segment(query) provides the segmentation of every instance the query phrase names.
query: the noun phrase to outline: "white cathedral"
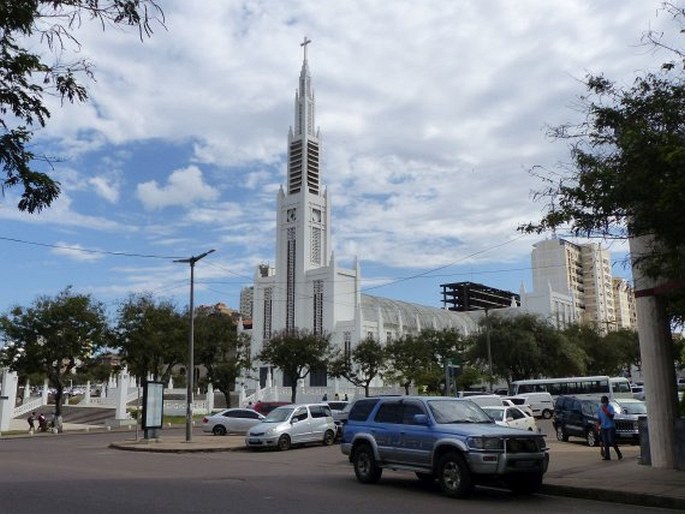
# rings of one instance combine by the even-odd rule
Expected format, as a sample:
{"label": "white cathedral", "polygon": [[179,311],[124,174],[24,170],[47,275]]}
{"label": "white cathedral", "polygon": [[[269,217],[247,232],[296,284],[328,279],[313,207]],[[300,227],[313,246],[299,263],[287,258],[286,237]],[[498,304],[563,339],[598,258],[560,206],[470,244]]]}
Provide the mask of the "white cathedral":
{"label": "white cathedral", "polygon": [[[357,258],[351,269],[341,267],[336,263],[331,240],[332,218],[330,196],[322,182],[321,157],[322,148],[320,131],[315,124],[315,99],[307,57],[307,46],[311,41],[304,39],[304,57],[295,98],[294,126],[289,129],[287,144],[287,184],[279,189],[277,200],[277,229],[275,266],[258,265],[253,287],[241,291],[241,305],[251,304],[252,327],[243,330],[251,335],[251,352],[254,357],[261,351],[263,343],[279,330],[298,328],[321,334],[330,334],[333,345],[347,352],[368,336],[384,343],[410,333],[417,333],[422,330],[454,328],[465,334],[475,332],[480,312],[457,312],[366,295],[361,292],[361,273]],[[287,387],[280,372],[261,363],[259,367],[259,384],[253,383],[251,388],[263,387],[273,378],[274,385]],[[308,386],[320,388],[331,387],[325,372],[312,372],[307,376]],[[371,386],[384,385],[380,381]]]}

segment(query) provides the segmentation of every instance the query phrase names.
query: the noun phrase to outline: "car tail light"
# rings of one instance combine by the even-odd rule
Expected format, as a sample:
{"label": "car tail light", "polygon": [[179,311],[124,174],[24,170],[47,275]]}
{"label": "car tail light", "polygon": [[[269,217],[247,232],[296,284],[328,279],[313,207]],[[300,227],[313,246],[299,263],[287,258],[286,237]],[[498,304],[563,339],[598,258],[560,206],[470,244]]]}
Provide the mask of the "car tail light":
{"label": "car tail light", "polygon": [[203,417],[202,422],[203,423],[207,424],[206,423],[208,422],[208,418],[207,417]]}

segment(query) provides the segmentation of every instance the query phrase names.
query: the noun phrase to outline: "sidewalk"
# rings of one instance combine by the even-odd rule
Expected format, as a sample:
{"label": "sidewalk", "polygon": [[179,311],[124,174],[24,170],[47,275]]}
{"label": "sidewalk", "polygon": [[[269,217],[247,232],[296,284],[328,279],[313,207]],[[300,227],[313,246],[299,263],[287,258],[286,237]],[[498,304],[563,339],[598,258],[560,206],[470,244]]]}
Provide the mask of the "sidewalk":
{"label": "sidewalk", "polygon": [[[542,493],[546,494],[591,499],[610,502],[685,510],[685,471],[659,469],[639,464],[640,447],[627,445],[621,447],[624,456],[623,460],[602,461],[597,448],[589,448],[582,441],[564,443],[548,436],[546,440],[550,450],[550,466],[544,478]],[[175,453],[198,452],[217,452],[241,450],[245,448],[243,436],[215,436],[194,430],[190,442],[185,442],[185,435],[168,435],[163,432],[159,439],[137,440],[122,433],[122,440],[112,443],[109,447],[121,450]],[[70,425],[66,423],[65,431],[103,430],[103,426]],[[18,420],[22,423],[12,430],[26,430],[25,420]]]}
{"label": "sidewalk", "polygon": [[639,464],[640,450],[639,446],[620,446],[624,457],[620,462],[612,455],[612,461],[601,461],[598,448],[589,448],[581,442],[559,442],[548,437],[547,442],[550,449],[550,465],[543,481],[543,493],[548,494],[657,507],[685,510],[685,471],[666,469],[659,469]]}

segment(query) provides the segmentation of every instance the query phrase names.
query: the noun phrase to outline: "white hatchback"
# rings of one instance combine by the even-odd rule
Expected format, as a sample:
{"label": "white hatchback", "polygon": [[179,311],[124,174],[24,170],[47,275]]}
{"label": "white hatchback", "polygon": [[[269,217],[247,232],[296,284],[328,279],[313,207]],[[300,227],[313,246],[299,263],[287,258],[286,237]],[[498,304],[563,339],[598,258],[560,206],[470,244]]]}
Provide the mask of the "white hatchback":
{"label": "white hatchback", "polygon": [[252,448],[277,448],[281,450],[288,450],[294,445],[317,442],[329,445],[335,442],[336,428],[330,408],[327,404],[312,404],[288,405],[279,407],[270,412],[264,420],[250,429],[245,438],[246,446]]}

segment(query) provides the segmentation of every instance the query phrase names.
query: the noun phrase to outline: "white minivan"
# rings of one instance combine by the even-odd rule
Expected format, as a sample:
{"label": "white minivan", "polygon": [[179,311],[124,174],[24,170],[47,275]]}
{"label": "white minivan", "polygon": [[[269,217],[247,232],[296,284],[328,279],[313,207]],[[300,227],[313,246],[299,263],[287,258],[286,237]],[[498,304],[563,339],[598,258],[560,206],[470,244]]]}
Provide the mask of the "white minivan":
{"label": "white minivan", "polygon": [[554,412],[554,400],[550,393],[546,392],[534,392],[530,393],[522,393],[515,396],[514,398],[524,398],[530,406],[535,417],[541,417],[545,419],[551,419]]}
{"label": "white minivan", "polygon": [[317,442],[329,445],[334,443],[336,432],[336,427],[330,408],[327,404],[318,403],[313,404],[285,405],[272,410],[261,423],[250,428],[245,437],[246,446],[252,448],[277,448],[281,450],[288,450],[294,445]]}

